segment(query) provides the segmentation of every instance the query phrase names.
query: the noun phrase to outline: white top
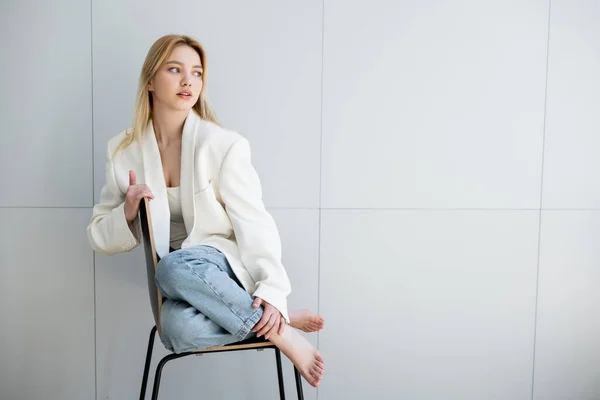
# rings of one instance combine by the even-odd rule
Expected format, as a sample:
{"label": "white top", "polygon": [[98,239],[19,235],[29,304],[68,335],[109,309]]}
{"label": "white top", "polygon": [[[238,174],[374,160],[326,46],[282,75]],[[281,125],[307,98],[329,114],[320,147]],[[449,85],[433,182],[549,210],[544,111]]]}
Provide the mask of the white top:
{"label": "white top", "polygon": [[181,243],[188,237],[184,222],[181,205],[180,196],[180,186],[176,187],[167,187],[168,200],[170,212],[170,246],[176,250],[181,248]]}

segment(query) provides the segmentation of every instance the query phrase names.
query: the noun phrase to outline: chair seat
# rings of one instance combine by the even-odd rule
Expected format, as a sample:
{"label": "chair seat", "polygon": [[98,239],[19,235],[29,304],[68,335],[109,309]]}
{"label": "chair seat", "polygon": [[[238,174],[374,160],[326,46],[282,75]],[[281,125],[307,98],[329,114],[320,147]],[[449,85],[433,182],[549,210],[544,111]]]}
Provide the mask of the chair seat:
{"label": "chair seat", "polygon": [[222,346],[190,351],[190,353],[204,353],[219,352],[237,350],[250,349],[273,348],[277,347],[273,343],[263,338],[252,338],[246,340],[229,344]]}

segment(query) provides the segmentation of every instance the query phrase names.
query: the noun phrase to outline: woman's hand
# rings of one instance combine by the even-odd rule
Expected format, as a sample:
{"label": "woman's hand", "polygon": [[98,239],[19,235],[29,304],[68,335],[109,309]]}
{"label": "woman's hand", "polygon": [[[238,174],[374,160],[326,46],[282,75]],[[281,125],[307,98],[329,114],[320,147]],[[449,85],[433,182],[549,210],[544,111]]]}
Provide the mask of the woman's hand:
{"label": "woman's hand", "polygon": [[139,211],[139,205],[140,201],[143,197],[147,197],[154,200],[154,197],[148,186],[144,184],[136,185],[136,177],[134,172],[131,169],[129,172],[129,179],[130,183],[126,194],[126,198],[124,208],[125,218],[130,225],[135,219]]}
{"label": "woman's hand", "polygon": [[258,332],[257,337],[264,335],[267,340],[274,334],[282,334],[286,323],[285,320],[281,314],[276,308],[266,301],[258,297],[256,297],[252,305],[252,307],[256,309],[262,305],[264,310],[261,320],[256,324],[252,330],[252,332]]}

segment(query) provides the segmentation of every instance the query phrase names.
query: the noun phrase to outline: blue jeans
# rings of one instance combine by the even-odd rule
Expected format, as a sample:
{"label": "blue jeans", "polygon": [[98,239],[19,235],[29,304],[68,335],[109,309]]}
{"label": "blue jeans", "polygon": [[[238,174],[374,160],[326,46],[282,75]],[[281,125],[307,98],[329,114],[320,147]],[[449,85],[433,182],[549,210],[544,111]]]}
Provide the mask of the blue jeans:
{"label": "blue jeans", "polygon": [[257,335],[250,331],[262,316],[263,310],[261,306],[257,309],[252,308],[253,298],[240,284],[233,272],[225,256],[215,248],[207,246],[196,246],[171,252],[159,261],[156,271],[156,283],[164,298],[161,313],[161,341],[168,350],[177,353],[203,349],[227,344],[251,338]]}

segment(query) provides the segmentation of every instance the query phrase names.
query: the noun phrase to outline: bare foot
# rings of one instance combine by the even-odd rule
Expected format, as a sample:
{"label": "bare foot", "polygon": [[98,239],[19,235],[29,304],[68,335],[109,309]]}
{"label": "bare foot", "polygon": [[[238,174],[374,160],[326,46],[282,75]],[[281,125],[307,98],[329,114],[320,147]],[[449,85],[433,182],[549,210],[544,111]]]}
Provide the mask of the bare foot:
{"label": "bare foot", "polygon": [[269,340],[274,344],[289,358],[309,384],[314,387],[318,387],[324,372],[324,362],[318,350],[311,345],[301,334],[289,325],[285,325],[282,335],[272,334]]}
{"label": "bare foot", "polygon": [[295,310],[290,312],[290,325],[295,328],[301,330],[305,332],[315,332],[323,329],[324,323],[324,319],[320,316],[315,314],[308,310]]}

